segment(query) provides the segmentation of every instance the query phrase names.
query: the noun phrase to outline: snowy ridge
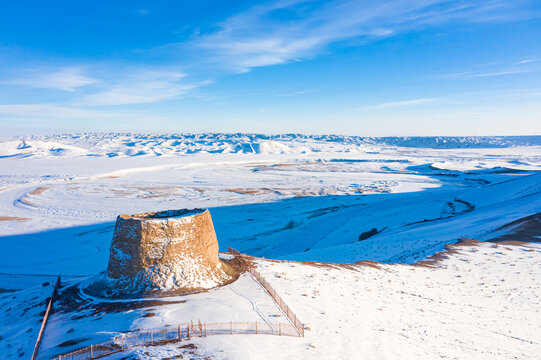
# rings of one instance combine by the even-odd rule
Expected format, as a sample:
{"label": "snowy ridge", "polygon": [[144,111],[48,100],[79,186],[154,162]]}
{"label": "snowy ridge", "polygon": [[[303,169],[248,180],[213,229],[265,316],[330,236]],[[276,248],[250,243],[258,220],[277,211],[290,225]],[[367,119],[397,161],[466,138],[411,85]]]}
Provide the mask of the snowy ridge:
{"label": "snowy ridge", "polygon": [[146,135],[130,134],[100,133],[98,134],[85,134],[19,137],[0,140],[0,158],[13,157],[43,157],[64,156],[68,157],[89,156],[123,157],[183,155],[200,153],[217,154],[230,154],[234,153],[251,154],[301,154],[316,153],[330,149],[339,152],[362,152],[371,151],[373,147],[434,148],[445,149],[492,148],[504,148],[520,146],[541,146],[541,136],[479,137],[369,137],[326,135],[308,135],[296,134],[274,135],[248,134],[218,134],[210,133],[200,134]]}

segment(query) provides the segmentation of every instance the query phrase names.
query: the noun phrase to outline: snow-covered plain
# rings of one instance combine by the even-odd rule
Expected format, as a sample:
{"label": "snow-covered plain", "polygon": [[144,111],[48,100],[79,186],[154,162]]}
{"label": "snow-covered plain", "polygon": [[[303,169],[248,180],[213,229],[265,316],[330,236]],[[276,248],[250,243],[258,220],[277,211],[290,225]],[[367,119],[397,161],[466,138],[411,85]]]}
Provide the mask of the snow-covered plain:
{"label": "snow-covered plain", "polygon": [[[516,233],[516,240],[539,241],[535,231],[528,236],[508,224],[541,212],[541,137],[403,138],[371,138],[332,136],[222,134],[176,135],[81,134],[0,139],[0,289],[8,289],[0,298],[5,310],[0,316],[0,349],[7,358],[17,358],[22,351],[29,355],[50,286],[40,286],[44,281],[55,282],[51,276],[62,272],[73,285],[105,270],[115,218],[118,214],[201,207],[211,210],[221,250],[230,246],[250,255],[282,260],[351,263],[363,260],[408,264],[423,260],[463,237],[485,240]],[[217,337],[197,340],[194,357],[229,358],[405,358],[534,358],[541,348],[539,334],[540,258],[538,245],[527,247],[480,245],[462,250],[441,263],[443,268],[433,269],[400,265],[379,265],[379,269],[363,266],[356,269],[316,267],[302,263],[260,261],[258,266],[311,330],[304,339],[245,336]],[[206,318],[219,312],[220,321],[248,321],[275,313],[275,308],[262,315],[255,308],[273,308],[245,278],[231,287],[245,286],[242,294],[232,299],[233,290],[226,287],[205,293],[207,300],[165,305],[154,310],[155,317],[141,318],[142,310],[117,313],[92,321],[67,313],[54,314],[44,340],[43,358],[94,342],[118,332]],[[183,350],[173,347],[134,349],[132,356],[164,358]],[[24,314],[14,314],[15,303],[23,304]],[[75,345],[57,345],[73,339]]]}

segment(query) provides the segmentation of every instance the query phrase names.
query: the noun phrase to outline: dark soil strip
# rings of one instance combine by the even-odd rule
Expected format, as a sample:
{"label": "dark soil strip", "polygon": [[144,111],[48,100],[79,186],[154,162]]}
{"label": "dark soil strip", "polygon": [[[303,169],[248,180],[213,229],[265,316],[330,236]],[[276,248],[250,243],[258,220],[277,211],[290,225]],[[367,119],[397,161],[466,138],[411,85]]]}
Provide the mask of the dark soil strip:
{"label": "dark soil strip", "polygon": [[497,243],[518,241],[521,242],[541,242],[541,213],[537,213],[514,221],[498,228],[493,232],[507,231],[507,233],[503,235],[497,236],[487,241]]}

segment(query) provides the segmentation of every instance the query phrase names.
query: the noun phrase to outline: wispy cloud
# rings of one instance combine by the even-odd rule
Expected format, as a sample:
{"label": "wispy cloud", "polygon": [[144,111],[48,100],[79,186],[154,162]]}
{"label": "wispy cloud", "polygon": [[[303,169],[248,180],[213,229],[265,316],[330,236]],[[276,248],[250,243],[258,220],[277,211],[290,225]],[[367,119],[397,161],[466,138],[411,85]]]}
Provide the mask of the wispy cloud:
{"label": "wispy cloud", "polygon": [[59,90],[72,92],[81,87],[97,83],[98,80],[87,75],[84,72],[81,68],[73,67],[70,67],[52,71],[33,69],[35,70],[27,70],[18,78],[2,81],[2,83],[37,88]]}
{"label": "wispy cloud", "polygon": [[0,105],[0,114],[8,115],[16,117],[33,117],[46,118],[52,114],[56,117],[67,118],[92,118],[99,114],[99,112],[92,110],[79,109],[77,108],[62,106],[54,104],[11,104],[7,105]]}
{"label": "wispy cloud", "polygon": [[303,95],[316,92],[318,90],[314,89],[305,89],[307,90],[302,90],[285,93],[278,93],[277,96],[286,97],[291,97],[296,96]]}
{"label": "wispy cloud", "polygon": [[515,64],[524,64],[531,63],[539,61],[539,59],[533,58],[529,59],[524,59],[516,62]]}
{"label": "wispy cloud", "polygon": [[17,124],[22,120],[36,124],[43,123],[54,128],[53,124],[61,123],[66,124],[71,124],[79,127],[83,124],[91,125],[94,124],[101,124],[109,128],[113,128],[116,124],[123,123],[135,124],[136,122],[145,123],[156,121],[162,121],[168,118],[143,111],[132,111],[123,109],[105,110],[92,109],[72,106],[53,104],[12,104],[8,105],[0,105],[0,119],[7,122],[11,120],[11,124]]}
{"label": "wispy cloud", "polygon": [[[407,30],[454,21],[467,22],[504,21],[521,18],[539,16],[539,12],[525,11],[531,2],[523,0],[466,0],[459,3],[445,0],[393,0],[384,2],[376,0],[361,1],[355,0],[341,0],[324,3],[305,0],[284,0],[252,7],[246,11],[231,17],[219,24],[219,30],[207,33],[198,34],[189,45],[207,52],[207,59],[231,68],[239,72],[245,72],[252,68],[287,63],[312,57],[324,50],[329,44],[359,38],[367,40],[390,36]],[[188,44],[175,44],[183,48]]]}
{"label": "wispy cloud", "polygon": [[532,72],[532,70],[528,69],[512,69],[514,70],[491,71],[466,72],[447,74],[443,77],[467,80],[476,78],[493,77],[511,75],[519,74],[523,73]]}
{"label": "wispy cloud", "polygon": [[166,71],[148,71],[116,80],[106,88],[78,99],[75,103],[79,105],[88,106],[107,106],[157,102],[178,97],[195,88],[207,84],[207,82],[193,83],[185,83],[181,81],[186,77],[182,73]]}
{"label": "wispy cloud", "polygon": [[440,77],[446,78],[464,80],[468,80],[480,78],[495,77],[507,76],[512,75],[528,73],[539,71],[539,66],[535,66],[536,59],[526,59],[510,63],[495,63],[478,65],[475,70],[445,74]]}
{"label": "wispy cloud", "polygon": [[435,98],[420,98],[418,99],[404,100],[402,101],[386,102],[368,106],[356,109],[354,110],[371,110],[386,109],[404,107],[419,105],[435,102]]}

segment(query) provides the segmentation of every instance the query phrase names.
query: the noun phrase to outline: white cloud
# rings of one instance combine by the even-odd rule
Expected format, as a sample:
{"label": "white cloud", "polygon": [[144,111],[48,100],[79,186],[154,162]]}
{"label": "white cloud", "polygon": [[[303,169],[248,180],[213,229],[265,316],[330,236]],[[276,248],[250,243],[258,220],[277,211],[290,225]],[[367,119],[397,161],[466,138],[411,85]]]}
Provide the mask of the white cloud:
{"label": "white cloud", "polygon": [[[189,83],[185,81],[186,74],[162,68],[138,67],[121,67],[109,64],[95,64],[92,68],[99,77],[99,79],[86,75],[79,67],[70,67],[55,71],[34,70],[25,72],[25,76],[5,81],[0,81],[0,84],[11,86],[22,86],[43,89],[39,96],[46,102],[51,98],[49,89],[67,91],[61,103],[85,107],[123,105],[157,102],[178,97],[198,87],[207,85],[209,81],[202,81]],[[68,109],[62,107],[63,113]]]}
{"label": "white cloud", "polygon": [[530,59],[524,59],[516,62],[515,64],[524,64],[536,62],[538,61],[538,59],[532,58]]}
{"label": "white cloud", "polygon": [[532,70],[526,69],[514,69],[512,70],[490,71],[471,72],[467,72],[448,74],[443,77],[454,78],[465,80],[468,80],[478,78],[491,77],[520,74],[523,73],[532,72]]}
{"label": "white cloud", "polygon": [[24,77],[5,81],[3,83],[8,84],[32,87],[35,88],[52,89],[72,92],[81,87],[97,83],[99,81],[86,75],[85,75],[82,69],[74,67],[71,67],[49,72],[33,70],[27,72]]}
{"label": "white cloud", "polygon": [[424,104],[431,103],[436,100],[432,98],[421,98],[419,99],[406,100],[402,101],[388,102],[378,104],[364,107],[356,110],[368,110],[385,109],[403,107],[418,105]]}
{"label": "white cloud", "polygon": [[87,95],[75,101],[76,104],[86,106],[107,106],[122,105],[157,102],[177,97],[197,87],[205,85],[207,83],[190,84],[180,82],[186,76],[181,73],[165,71],[145,71],[133,76],[129,76],[117,81],[101,91]]}
{"label": "white cloud", "polygon": [[472,70],[463,72],[451,73],[442,75],[441,77],[446,78],[464,80],[468,80],[480,78],[505,76],[512,75],[535,72],[539,71],[539,66],[535,66],[536,59],[527,59],[518,61],[511,63],[493,63],[477,65],[475,70]]}
{"label": "white cloud", "polygon": [[[530,2],[526,0],[470,0],[458,2],[443,0],[393,0],[389,1],[369,0],[341,0],[324,3],[302,0],[284,0],[253,7],[222,22],[218,31],[197,35],[191,45],[207,52],[208,59],[239,72],[244,72],[256,67],[281,64],[309,58],[322,51],[329,44],[356,38],[369,40],[388,36],[411,29],[453,21],[467,22],[504,21],[531,16],[539,16],[539,14],[523,10]],[[175,44],[181,47],[187,44]]]}
{"label": "white cloud", "polygon": [[116,124],[134,125],[135,123],[144,124],[167,120],[167,117],[160,116],[155,114],[150,114],[144,111],[131,111],[123,109],[105,110],[100,110],[54,104],[11,104],[9,105],[0,105],[0,123],[6,128],[13,125],[20,125],[23,123],[44,124],[53,128],[59,124],[67,128],[74,126],[81,128],[90,128],[94,125],[100,124],[106,128],[114,128]]}
{"label": "white cloud", "polygon": [[60,118],[65,119],[99,119],[105,117],[109,118],[114,115],[115,117],[122,116],[117,113],[113,113],[97,110],[51,104],[11,104],[9,105],[0,105],[0,114],[8,115],[14,117],[38,119],[56,119]]}
{"label": "white cloud", "polygon": [[289,97],[301,95],[312,93],[316,91],[316,89],[308,89],[306,90],[302,90],[286,93],[278,93],[277,96],[285,97]]}

